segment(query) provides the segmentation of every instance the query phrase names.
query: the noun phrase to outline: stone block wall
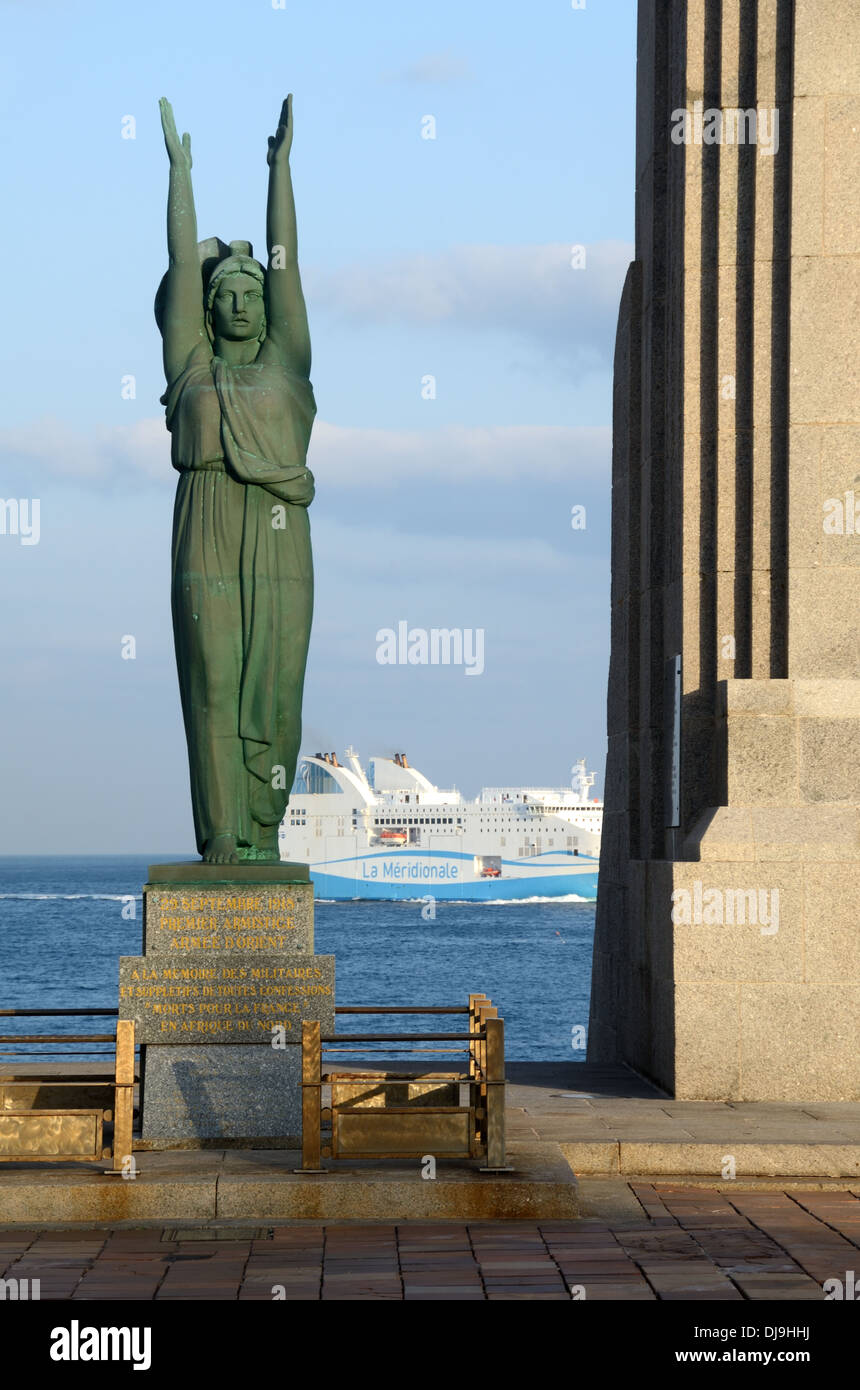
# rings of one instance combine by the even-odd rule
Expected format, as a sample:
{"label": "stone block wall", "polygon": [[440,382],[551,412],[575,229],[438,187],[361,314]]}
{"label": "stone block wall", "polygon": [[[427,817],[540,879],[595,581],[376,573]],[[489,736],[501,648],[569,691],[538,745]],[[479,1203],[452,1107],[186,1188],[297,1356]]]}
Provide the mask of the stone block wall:
{"label": "stone block wall", "polygon": [[[681,1098],[755,1100],[860,1099],[860,931],[854,902],[860,880],[860,429],[860,179],[860,8],[827,0],[641,0],[638,38],[636,250],[619,311],[614,392],[612,593],[606,803],[595,938],[589,1061],[625,1061]],[[720,903],[768,903],[777,893],[778,928],[718,919]],[[667,664],[681,656],[681,746],[674,756]],[[702,921],[674,921],[684,894],[700,894]],[[674,770],[681,808],[675,819],[669,793]]]}

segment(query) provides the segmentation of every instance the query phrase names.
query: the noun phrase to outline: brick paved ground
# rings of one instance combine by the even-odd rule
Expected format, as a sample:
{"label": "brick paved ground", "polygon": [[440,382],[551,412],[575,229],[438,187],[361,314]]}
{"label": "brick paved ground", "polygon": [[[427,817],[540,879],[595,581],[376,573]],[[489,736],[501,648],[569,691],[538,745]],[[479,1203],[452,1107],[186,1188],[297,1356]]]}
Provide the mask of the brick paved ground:
{"label": "brick paved ground", "polygon": [[630,1184],[644,1209],[641,1219],[608,1222],[592,1219],[535,1223],[293,1224],[264,1230],[261,1237],[221,1227],[211,1240],[201,1231],[162,1229],[20,1230],[0,1227],[0,1273],[6,1278],[41,1280],[41,1299],[103,1300],[272,1299],[277,1285],[287,1300],[571,1300],[571,1290],[581,1285],[587,1300],[823,1300],[822,1282],[860,1268],[860,1197],[849,1191],[726,1191],[661,1184]]}

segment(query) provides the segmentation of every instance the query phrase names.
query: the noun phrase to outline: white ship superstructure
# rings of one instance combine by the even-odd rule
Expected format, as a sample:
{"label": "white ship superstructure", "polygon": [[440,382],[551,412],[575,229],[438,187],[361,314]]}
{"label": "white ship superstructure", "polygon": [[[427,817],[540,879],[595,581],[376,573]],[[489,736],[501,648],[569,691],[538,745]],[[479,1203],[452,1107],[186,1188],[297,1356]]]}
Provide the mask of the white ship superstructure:
{"label": "white ship superstructure", "polygon": [[408,762],[406,754],[370,758],[366,773],[355,750],[349,747],[342,764],[334,752],[302,757],[279,836],[281,859],[308,864],[318,897],[336,899],[387,899],[432,897],[451,900],[489,900],[572,895],[587,899],[595,898],[603,806],[589,797],[594,780],[581,759],[575,766],[569,787],[485,787],[475,800],[465,800],[457,790],[440,790]]}

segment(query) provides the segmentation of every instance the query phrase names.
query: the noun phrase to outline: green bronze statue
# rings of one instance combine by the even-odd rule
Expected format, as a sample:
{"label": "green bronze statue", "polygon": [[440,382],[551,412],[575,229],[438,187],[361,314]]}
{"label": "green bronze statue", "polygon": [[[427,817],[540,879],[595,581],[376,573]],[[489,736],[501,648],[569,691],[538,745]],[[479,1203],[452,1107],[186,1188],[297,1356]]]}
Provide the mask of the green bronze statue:
{"label": "green bronze statue", "polygon": [[196,840],[204,862],[278,861],[278,827],[286,809],[300,744],[302,694],[312,616],[313,580],[308,510],[315,486],[305,461],[316,407],[309,377],[311,357],[309,331],[298,266],[296,220],[289,159],[293,133],[292,96],[283,103],[277,132],[268,142],[267,268],[254,260],[249,242],[198,241],[192,189],[190,135],[179,140],[170,103],[161,100],[161,119],[170,165],[167,225],[169,267],[156,296],[156,317],[163,339],[166,421],[172,437],[172,464],[179,471],[172,541],[172,611],[177,665],[188,748]]}

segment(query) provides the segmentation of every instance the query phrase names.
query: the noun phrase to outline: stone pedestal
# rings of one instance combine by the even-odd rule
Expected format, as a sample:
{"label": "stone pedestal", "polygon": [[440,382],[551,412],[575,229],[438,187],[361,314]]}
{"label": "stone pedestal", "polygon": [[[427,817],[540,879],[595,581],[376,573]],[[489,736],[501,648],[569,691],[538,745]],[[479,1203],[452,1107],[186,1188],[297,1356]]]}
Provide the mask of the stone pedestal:
{"label": "stone pedestal", "polygon": [[304,1019],[321,1020],[324,1033],[334,1030],[334,957],[313,954],[313,891],[306,866],[289,864],[216,866],[194,863],[151,866],[144,890],[144,955],[120,959],[120,1017],[134,1019],[141,1048],[141,1137],[148,1146],[224,1140],[258,1140],[270,1147],[297,1147],[301,1139],[301,1024]]}

